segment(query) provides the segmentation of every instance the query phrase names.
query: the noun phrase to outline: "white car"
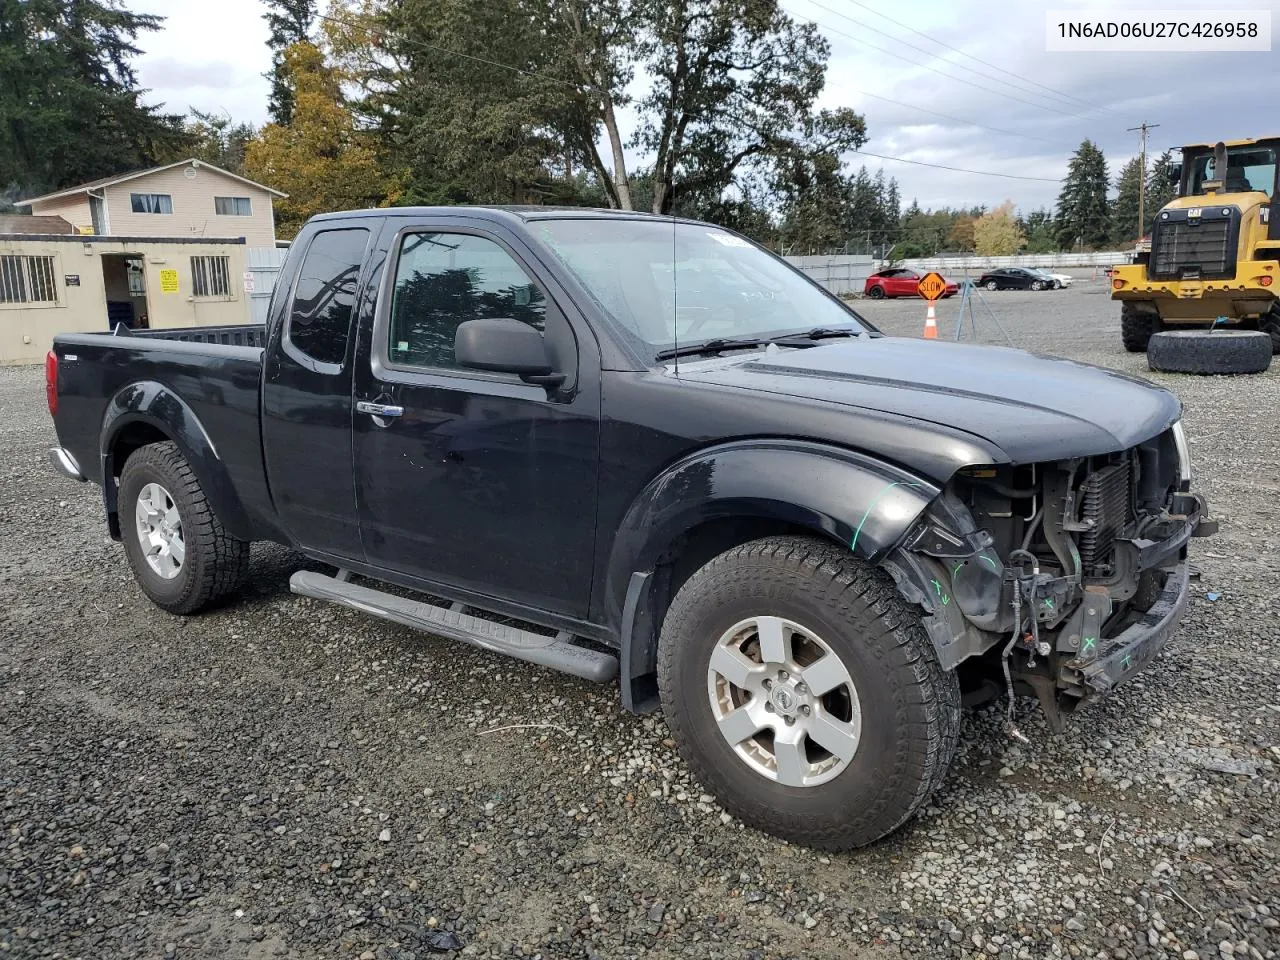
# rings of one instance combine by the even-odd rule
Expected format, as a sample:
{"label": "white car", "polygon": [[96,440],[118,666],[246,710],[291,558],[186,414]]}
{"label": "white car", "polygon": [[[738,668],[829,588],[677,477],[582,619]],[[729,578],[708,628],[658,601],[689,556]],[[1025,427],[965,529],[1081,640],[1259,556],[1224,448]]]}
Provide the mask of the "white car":
{"label": "white car", "polygon": [[1072,276],[1060,273],[1050,273],[1050,275],[1055,282],[1055,288],[1065,288],[1071,285],[1074,279]]}

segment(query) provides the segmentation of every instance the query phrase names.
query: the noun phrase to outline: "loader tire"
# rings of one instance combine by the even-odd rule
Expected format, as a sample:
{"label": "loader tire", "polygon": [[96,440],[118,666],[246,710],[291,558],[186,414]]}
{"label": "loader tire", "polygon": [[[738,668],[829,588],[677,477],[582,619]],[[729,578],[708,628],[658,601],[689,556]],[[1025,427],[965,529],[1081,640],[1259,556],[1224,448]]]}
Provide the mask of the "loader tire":
{"label": "loader tire", "polygon": [[1123,302],[1121,309],[1121,327],[1122,341],[1126,350],[1132,353],[1146,352],[1151,336],[1162,329],[1162,324],[1158,314],[1140,309],[1136,302]]}
{"label": "loader tire", "polygon": [[1269,312],[1261,317],[1258,322],[1258,329],[1268,335],[1271,339],[1273,355],[1280,354],[1280,299],[1273,303]]}

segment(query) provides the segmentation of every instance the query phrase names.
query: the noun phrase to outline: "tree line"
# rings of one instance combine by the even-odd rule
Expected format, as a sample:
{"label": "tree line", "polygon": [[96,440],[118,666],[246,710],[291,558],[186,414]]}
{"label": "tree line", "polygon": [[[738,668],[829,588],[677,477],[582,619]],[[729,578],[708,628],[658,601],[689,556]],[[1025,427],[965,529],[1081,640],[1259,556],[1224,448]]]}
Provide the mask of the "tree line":
{"label": "tree line", "polygon": [[[1113,201],[1102,151],[1086,140],[1072,158],[1055,214],[1043,209],[1020,214],[1011,202],[993,208],[922,210],[913,200],[904,210],[897,180],[849,165],[845,157],[869,141],[865,119],[850,108],[818,109],[831,48],[813,24],[797,22],[774,0],[337,0],[322,14],[315,0],[263,0],[271,51],[269,121],[262,128],[195,110],[183,116],[146,104],[131,63],[139,37],[162,27],[162,17],[130,12],[121,0],[0,0],[0,203],[191,155],[285,191],[276,208],[277,231],[290,238],[309,216],[326,210],[410,204],[529,203],[601,206],[692,216],[729,226],[780,249],[925,256],[944,251],[994,253],[1102,246],[1134,240],[1138,190],[1146,190],[1148,217],[1159,209],[1160,178],[1141,179],[1136,160],[1123,167]],[[618,118],[625,109],[634,120],[626,135]],[[632,82],[641,71],[650,83],[642,94]]]}

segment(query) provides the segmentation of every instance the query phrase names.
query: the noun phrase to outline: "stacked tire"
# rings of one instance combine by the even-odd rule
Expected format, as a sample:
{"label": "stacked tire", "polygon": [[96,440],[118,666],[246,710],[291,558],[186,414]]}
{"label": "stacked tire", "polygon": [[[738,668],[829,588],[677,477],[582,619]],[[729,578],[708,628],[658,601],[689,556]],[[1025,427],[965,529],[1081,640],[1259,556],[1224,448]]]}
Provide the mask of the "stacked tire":
{"label": "stacked tire", "polygon": [[1152,371],[1209,375],[1262,373],[1270,367],[1273,350],[1272,336],[1262,330],[1183,330],[1152,333],[1147,345],[1148,366]]}

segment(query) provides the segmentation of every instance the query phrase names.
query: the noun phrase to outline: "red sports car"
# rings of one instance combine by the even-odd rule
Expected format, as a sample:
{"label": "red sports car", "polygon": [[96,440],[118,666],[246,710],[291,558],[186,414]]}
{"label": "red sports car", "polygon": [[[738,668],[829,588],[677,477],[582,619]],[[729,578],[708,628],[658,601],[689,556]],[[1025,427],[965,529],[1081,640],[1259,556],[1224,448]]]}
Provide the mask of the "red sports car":
{"label": "red sports car", "polygon": [[[923,274],[910,269],[900,268],[892,268],[883,270],[868,277],[864,286],[864,294],[873,299],[902,296],[918,296],[918,284]],[[948,281],[942,298],[950,297],[958,292],[958,285]]]}

